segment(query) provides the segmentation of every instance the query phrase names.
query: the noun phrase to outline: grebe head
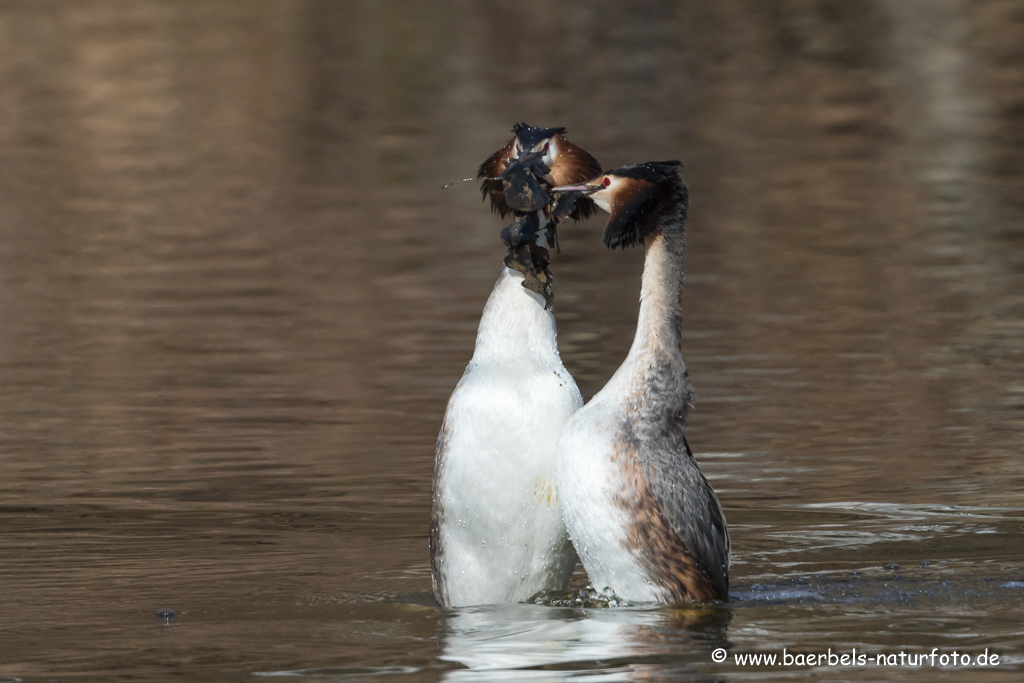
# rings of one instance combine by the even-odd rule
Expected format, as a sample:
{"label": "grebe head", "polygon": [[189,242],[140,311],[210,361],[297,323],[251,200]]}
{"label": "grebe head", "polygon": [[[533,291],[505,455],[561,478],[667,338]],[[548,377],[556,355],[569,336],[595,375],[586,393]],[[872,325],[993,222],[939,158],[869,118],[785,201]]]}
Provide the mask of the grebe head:
{"label": "grebe head", "polygon": [[[507,197],[507,173],[522,168],[530,171],[548,188],[553,185],[581,182],[599,173],[601,168],[597,161],[586,151],[567,140],[564,127],[541,128],[518,122],[512,129],[514,136],[504,147],[490,156],[479,168],[478,178],[482,180],[481,193],[486,198],[490,198],[492,210],[503,217],[511,212],[537,210],[517,205],[515,197]],[[570,217],[577,220],[585,218],[593,211],[593,205],[588,199],[582,198],[576,204]]]}
{"label": "grebe head", "polygon": [[598,175],[583,183],[574,185],[562,185],[552,188],[552,192],[571,192],[587,197],[610,215],[603,237],[603,243],[610,248],[632,246],[652,236],[681,226],[685,219],[688,199],[687,189],[679,177],[681,162],[674,161],[650,162],[617,168]]}
{"label": "grebe head", "polygon": [[545,168],[541,175],[546,175],[553,166],[558,155],[558,138],[564,139],[565,127],[547,128],[534,127],[522,122],[514,125],[512,131],[515,135],[515,149],[517,154],[516,159],[522,162],[527,162],[538,158]]}

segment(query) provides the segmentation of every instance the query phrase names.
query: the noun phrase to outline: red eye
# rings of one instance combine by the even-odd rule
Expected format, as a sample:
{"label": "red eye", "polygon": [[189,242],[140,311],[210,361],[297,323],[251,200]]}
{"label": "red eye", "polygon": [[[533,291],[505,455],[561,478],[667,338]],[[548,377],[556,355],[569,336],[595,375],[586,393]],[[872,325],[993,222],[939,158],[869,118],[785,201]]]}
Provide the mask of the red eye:
{"label": "red eye", "polygon": [[606,177],[603,181],[603,186],[606,187],[610,186],[611,182],[610,178]]}
{"label": "red eye", "polygon": [[549,143],[545,143],[545,144],[542,151],[545,153],[549,150]]}

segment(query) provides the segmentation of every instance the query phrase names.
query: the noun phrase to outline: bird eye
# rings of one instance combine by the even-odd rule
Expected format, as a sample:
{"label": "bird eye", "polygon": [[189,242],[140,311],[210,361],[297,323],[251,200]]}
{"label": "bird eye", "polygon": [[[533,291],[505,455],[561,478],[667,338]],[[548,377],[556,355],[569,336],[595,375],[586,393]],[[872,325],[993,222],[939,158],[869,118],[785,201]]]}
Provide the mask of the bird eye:
{"label": "bird eye", "polygon": [[542,152],[544,153],[548,152],[550,143],[548,143],[546,142],[543,148]]}
{"label": "bird eye", "polygon": [[603,186],[606,187],[610,186],[611,182],[610,178],[606,177],[605,177],[603,181]]}

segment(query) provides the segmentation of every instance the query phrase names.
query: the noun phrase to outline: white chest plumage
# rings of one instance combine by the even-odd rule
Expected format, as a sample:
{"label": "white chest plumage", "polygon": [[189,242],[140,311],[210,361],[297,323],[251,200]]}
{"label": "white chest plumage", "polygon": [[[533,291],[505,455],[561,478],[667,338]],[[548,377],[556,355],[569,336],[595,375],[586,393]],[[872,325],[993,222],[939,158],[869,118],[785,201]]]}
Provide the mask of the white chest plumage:
{"label": "white chest plumage", "polygon": [[445,606],[523,601],[540,591],[564,588],[577,558],[566,533],[554,481],[555,449],[565,423],[582,405],[581,394],[558,356],[554,319],[539,296],[522,287],[523,276],[505,267],[488,301],[480,323],[474,356],[450,399],[438,443],[434,480],[431,549],[435,591]]}
{"label": "white chest plumage", "polygon": [[633,602],[655,602],[667,600],[667,592],[649,577],[647,569],[628,541],[630,520],[620,502],[625,478],[621,434],[625,414],[623,396],[626,392],[629,368],[625,365],[599,393],[567,422],[556,455],[556,482],[567,530],[586,569],[591,583],[596,589]]}
{"label": "white chest plumage", "polygon": [[720,505],[687,448],[681,422],[689,392],[684,362],[679,346],[677,314],[682,275],[680,259],[660,239],[648,245],[636,336],[627,358],[602,390],[568,422],[559,445],[556,463],[556,483],[567,528],[594,587],[633,602],[675,602],[692,599],[724,598],[728,580],[718,574],[728,570],[728,538]]}

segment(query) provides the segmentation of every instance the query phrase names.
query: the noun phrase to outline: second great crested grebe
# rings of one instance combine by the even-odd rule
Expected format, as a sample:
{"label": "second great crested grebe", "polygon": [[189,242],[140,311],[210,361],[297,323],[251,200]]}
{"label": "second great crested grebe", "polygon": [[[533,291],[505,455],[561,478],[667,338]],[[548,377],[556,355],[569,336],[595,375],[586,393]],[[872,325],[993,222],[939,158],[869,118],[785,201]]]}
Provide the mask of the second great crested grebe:
{"label": "second great crested grebe", "polygon": [[603,237],[605,246],[622,248],[644,242],[646,251],[636,335],[626,359],[601,391],[567,423],[559,443],[556,464],[556,484],[567,529],[594,587],[628,601],[674,603],[697,600],[727,600],[730,542],[725,517],[717,497],[700,470],[685,438],[685,422],[692,392],[681,347],[681,298],[684,270],[684,230],[689,192],[678,176],[679,161],[645,163],[611,170],[581,185],[555,186],[552,191],[584,193],[610,215]]}
{"label": "second great crested grebe", "polygon": [[[558,352],[546,245],[560,219],[586,209],[588,202],[554,204],[547,193],[553,177],[576,183],[600,171],[592,156],[568,143],[558,129],[540,129],[518,124],[513,139],[480,167],[484,194],[491,197],[494,210],[502,216],[512,213],[517,219],[501,233],[508,250],[504,265],[480,320],[474,354],[449,401],[436,449],[430,536],[432,575],[436,599],[445,607],[523,601],[542,591],[565,589],[576,561],[576,554],[566,532],[554,484],[555,449],[565,423],[584,403],[576,384],[563,365]],[[572,171],[568,166],[583,158],[591,160]]]}

